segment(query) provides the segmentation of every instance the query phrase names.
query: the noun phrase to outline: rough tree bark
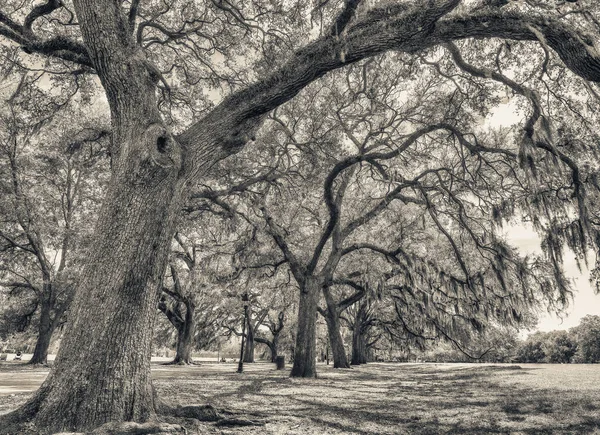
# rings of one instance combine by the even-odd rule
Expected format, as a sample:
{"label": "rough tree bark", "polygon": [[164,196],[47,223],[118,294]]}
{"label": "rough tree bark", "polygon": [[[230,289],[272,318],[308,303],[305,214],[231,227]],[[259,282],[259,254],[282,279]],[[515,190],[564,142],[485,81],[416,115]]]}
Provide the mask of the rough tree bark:
{"label": "rough tree bark", "polygon": [[[48,432],[67,430],[88,430],[109,421],[146,421],[155,415],[155,405],[150,374],[150,353],[152,324],[177,218],[185,197],[187,182],[200,176],[217,161],[240,150],[253,135],[266,113],[292,98],[307,85],[332,70],[391,49],[414,52],[446,42],[471,37],[497,37],[537,41],[542,33],[547,45],[556,50],[567,66],[586,79],[600,81],[600,57],[594,43],[559,21],[517,14],[507,16],[500,11],[443,18],[459,4],[461,0],[435,0],[403,9],[396,14],[367,14],[345,29],[311,43],[291,55],[288,63],[257,83],[227,98],[206,116],[175,139],[169,132],[157,111],[155,94],[157,78],[154,69],[132,39],[128,20],[119,2],[108,0],[73,0],[84,44],[59,38],[50,42],[30,37],[31,26],[18,26],[3,16],[0,34],[32,52],[46,54],[94,68],[106,92],[111,111],[113,135],[113,172],[95,229],[95,233],[72,307],[72,314],[53,370],[33,398],[11,415],[3,416],[0,426],[7,427],[10,422],[34,417],[38,426]],[[292,374],[298,376],[315,376],[315,346],[314,337],[316,309],[320,289],[310,279],[301,291],[298,335]]]}
{"label": "rough tree bark", "polygon": [[75,5],[84,39],[96,70],[106,91],[111,109],[113,129],[113,172],[95,229],[95,235],[73,304],[71,318],[52,372],[32,399],[10,418],[35,417],[37,426],[51,432],[66,430],[89,430],[108,421],[145,421],[153,417],[155,410],[154,396],[150,376],[150,350],[154,313],[178,213],[181,208],[185,182],[179,175],[181,168],[181,148],[164,127],[156,108],[155,81],[139,51],[129,41],[123,22],[115,18],[121,16],[119,4],[107,1],[95,2],[78,1]]}

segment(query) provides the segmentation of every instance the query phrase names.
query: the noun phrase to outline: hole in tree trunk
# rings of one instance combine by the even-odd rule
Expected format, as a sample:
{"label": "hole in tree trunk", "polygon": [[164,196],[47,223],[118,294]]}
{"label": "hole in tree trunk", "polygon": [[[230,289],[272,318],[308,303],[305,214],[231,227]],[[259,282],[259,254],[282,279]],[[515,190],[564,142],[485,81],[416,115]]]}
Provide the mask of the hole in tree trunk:
{"label": "hole in tree trunk", "polygon": [[157,149],[159,153],[164,154],[167,150],[168,146],[168,142],[167,137],[163,136],[161,136],[157,138]]}

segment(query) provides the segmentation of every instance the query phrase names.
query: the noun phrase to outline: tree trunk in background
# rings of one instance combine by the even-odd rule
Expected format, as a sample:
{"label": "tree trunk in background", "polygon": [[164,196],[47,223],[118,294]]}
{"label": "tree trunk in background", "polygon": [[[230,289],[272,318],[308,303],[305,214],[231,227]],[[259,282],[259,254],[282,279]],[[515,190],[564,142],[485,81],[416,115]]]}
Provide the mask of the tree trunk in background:
{"label": "tree trunk in background", "polygon": [[353,332],[352,343],[352,353],[351,364],[354,365],[367,364],[367,345],[366,338],[362,331],[361,325],[357,324],[354,328]]}
{"label": "tree trunk in background", "polygon": [[274,336],[270,346],[269,347],[271,351],[271,362],[274,363],[276,362],[276,358],[278,355],[278,350],[279,334],[278,334]]}
{"label": "tree trunk in background", "polygon": [[321,289],[321,286],[315,277],[309,276],[305,280],[301,286],[300,295],[298,316],[297,333],[294,350],[294,361],[290,376],[293,377],[316,377],[316,327],[317,305]]}
{"label": "tree trunk in background", "polygon": [[173,361],[173,364],[185,365],[194,363],[193,362],[191,354],[193,349],[195,330],[195,321],[194,317],[195,311],[195,307],[192,301],[187,300],[185,301],[186,311],[184,322],[178,330],[178,337],[176,355]]}
{"label": "tree trunk in background", "polygon": [[272,342],[264,338],[255,336],[254,341],[257,343],[265,344],[269,348],[271,356],[270,361],[274,363],[275,361],[276,363],[277,349],[277,337],[274,338]]}
{"label": "tree trunk in background", "polygon": [[324,315],[327,326],[329,341],[331,346],[331,350],[334,362],[334,368],[350,368],[340,329],[340,315],[337,304],[333,298],[328,287],[323,287],[322,291],[326,302],[327,307]]}
{"label": "tree trunk in background", "polygon": [[255,344],[254,335],[254,331],[249,318],[246,325],[246,340],[243,358],[243,363],[254,363],[254,352]]}
{"label": "tree trunk in background", "polygon": [[50,343],[55,327],[55,322],[53,322],[51,316],[52,304],[51,300],[52,294],[52,288],[46,288],[52,285],[50,284],[44,284],[44,290],[42,293],[42,299],[40,302],[40,317],[38,329],[38,335],[34,352],[29,364],[47,364],[48,351]]}
{"label": "tree trunk in background", "polygon": [[334,364],[334,368],[349,368],[349,365],[340,329],[340,319],[337,311],[332,312],[328,310],[325,317],[331,349]]}

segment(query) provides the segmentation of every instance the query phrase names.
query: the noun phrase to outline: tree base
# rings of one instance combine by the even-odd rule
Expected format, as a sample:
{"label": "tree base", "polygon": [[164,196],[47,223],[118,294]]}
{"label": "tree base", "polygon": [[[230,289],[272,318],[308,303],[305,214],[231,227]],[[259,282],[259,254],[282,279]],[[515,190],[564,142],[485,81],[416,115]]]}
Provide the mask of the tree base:
{"label": "tree base", "polygon": [[333,368],[336,369],[348,369],[352,368],[350,364],[346,363],[334,363]]}
{"label": "tree base", "polygon": [[12,435],[16,434],[23,435],[39,435],[40,433],[33,423],[29,422],[20,421],[16,421],[12,419],[4,418],[7,416],[0,416],[0,435]]}
{"label": "tree base", "polygon": [[24,364],[34,367],[41,367],[48,368],[52,366],[47,362],[35,362],[32,360],[29,361]]}
{"label": "tree base", "polygon": [[[208,432],[207,423],[213,424],[219,427],[254,426],[262,426],[267,422],[260,418],[254,419],[249,419],[224,410],[218,410],[210,405],[194,405],[179,407],[172,407],[161,402],[156,410],[157,414],[156,420],[143,423],[129,422],[109,422],[89,432],[63,432],[55,435],[177,435],[189,433],[189,429],[193,429],[198,433]],[[26,408],[21,408],[9,414],[0,416],[0,435],[50,435],[43,428],[35,427],[35,414],[28,413]]]}

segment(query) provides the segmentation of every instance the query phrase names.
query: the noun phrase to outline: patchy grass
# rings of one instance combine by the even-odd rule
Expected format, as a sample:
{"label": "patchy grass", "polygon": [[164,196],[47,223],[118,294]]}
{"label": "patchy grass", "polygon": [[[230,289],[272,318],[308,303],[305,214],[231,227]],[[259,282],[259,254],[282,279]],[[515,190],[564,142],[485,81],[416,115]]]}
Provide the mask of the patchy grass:
{"label": "patchy grass", "polygon": [[[184,419],[176,421],[188,426],[188,433],[251,434],[474,434],[600,434],[600,366],[576,365],[524,365],[520,366],[461,364],[399,364],[377,363],[350,369],[336,370],[320,364],[318,379],[290,379],[286,372],[277,372],[271,364],[245,364],[245,373],[236,374],[236,364],[205,364],[191,367],[169,366],[153,366],[153,374],[160,397],[178,405],[209,404],[252,420],[265,422],[264,426],[234,427],[220,427],[205,424],[199,425]],[[45,369],[31,369],[19,364],[0,364],[0,392],[7,379],[21,378],[26,383],[39,382]],[[30,393],[18,392],[11,396],[0,395],[0,413],[6,412],[26,400]]]}

